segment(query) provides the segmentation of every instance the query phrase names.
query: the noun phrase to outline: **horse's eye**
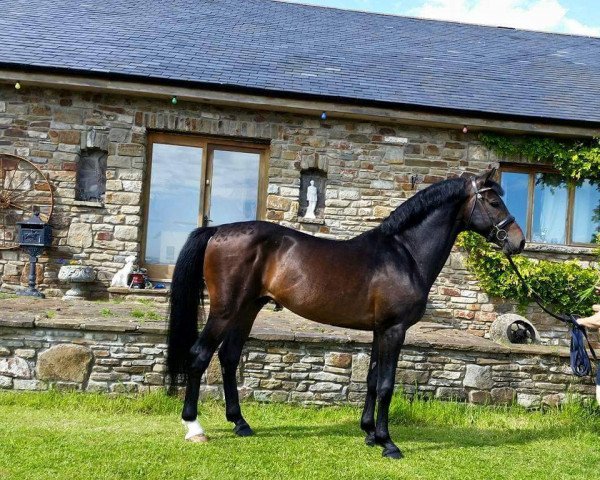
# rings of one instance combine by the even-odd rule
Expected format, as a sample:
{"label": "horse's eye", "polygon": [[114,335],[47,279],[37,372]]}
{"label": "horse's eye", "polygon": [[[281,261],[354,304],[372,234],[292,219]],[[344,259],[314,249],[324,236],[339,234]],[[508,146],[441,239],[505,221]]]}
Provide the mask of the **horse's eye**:
{"label": "horse's eye", "polygon": [[496,200],[492,200],[490,203],[491,206],[495,208],[499,208],[500,207],[500,203]]}

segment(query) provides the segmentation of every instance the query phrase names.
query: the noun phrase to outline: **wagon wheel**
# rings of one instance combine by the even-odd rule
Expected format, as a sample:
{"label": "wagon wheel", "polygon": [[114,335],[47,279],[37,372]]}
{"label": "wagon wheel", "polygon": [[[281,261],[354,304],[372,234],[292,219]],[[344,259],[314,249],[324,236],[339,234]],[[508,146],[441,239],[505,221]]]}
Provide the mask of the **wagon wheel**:
{"label": "wagon wheel", "polygon": [[46,223],[50,220],[54,204],[53,194],[50,182],[38,167],[27,159],[16,155],[0,153],[0,250],[14,249],[18,247],[17,228],[17,223],[31,217],[36,211],[40,211],[40,219]]}

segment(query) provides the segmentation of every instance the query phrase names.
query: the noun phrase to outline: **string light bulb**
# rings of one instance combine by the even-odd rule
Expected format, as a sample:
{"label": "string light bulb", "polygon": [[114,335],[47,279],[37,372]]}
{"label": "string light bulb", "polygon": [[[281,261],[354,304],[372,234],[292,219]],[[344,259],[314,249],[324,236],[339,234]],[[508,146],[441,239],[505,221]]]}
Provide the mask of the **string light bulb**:
{"label": "string light bulb", "polygon": [[176,96],[173,96],[171,100],[171,102],[174,106],[175,105],[178,103],[178,100]]}
{"label": "string light bulb", "polygon": [[327,118],[327,113],[324,111],[323,111],[320,118],[321,118],[321,120],[325,121]]}
{"label": "string light bulb", "polygon": [[21,89],[21,85],[20,82],[16,82],[15,84],[15,88],[16,90],[20,90]]}
{"label": "string light bulb", "polygon": [[463,133],[466,134],[468,133],[468,127],[465,125],[462,130]]}

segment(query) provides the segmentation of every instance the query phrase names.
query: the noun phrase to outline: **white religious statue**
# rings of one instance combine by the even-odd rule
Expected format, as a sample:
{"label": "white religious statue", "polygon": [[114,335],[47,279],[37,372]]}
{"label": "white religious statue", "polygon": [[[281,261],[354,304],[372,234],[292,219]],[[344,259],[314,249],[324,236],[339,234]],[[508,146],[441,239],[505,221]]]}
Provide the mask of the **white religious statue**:
{"label": "white religious statue", "polygon": [[125,258],[126,263],[125,266],[116,273],[111,282],[111,287],[129,287],[128,282],[129,274],[132,272],[136,256],[129,256]]}
{"label": "white religious statue", "polygon": [[315,211],[318,197],[317,196],[318,190],[317,192],[317,187],[314,186],[315,181],[311,179],[310,184],[307,188],[307,196],[308,206],[306,211],[305,218],[311,219],[315,219]]}

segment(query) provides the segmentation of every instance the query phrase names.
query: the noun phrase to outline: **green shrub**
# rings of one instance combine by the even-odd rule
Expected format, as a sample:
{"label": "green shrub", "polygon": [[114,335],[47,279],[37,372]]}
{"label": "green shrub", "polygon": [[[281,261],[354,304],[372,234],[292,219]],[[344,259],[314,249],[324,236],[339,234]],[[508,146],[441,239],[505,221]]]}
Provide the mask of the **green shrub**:
{"label": "green shrub", "polygon": [[[561,313],[571,313],[583,316],[591,314],[596,299],[593,294],[588,294],[600,280],[600,273],[596,269],[583,267],[575,261],[558,262],[531,259],[516,255],[513,259],[528,286],[546,302],[547,306]],[[468,269],[475,274],[482,288],[488,293],[493,296],[517,301],[522,308],[531,302],[528,292],[510,266],[508,261],[502,253],[496,250],[479,235],[471,232],[464,232],[459,237],[457,244],[469,254],[466,263]]]}

